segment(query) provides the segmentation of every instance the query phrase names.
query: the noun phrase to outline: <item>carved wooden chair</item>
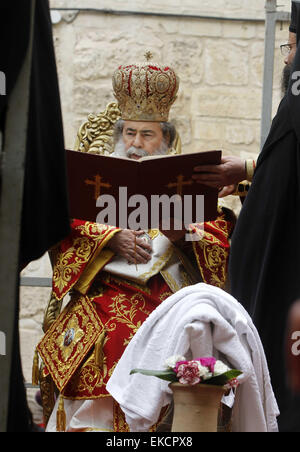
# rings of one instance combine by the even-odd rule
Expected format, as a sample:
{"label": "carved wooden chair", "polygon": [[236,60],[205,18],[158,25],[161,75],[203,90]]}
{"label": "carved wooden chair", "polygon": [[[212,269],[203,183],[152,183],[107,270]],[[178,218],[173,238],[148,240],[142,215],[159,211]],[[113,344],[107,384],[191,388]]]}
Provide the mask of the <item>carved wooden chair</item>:
{"label": "carved wooden chair", "polygon": [[117,103],[112,102],[108,104],[105,110],[96,115],[92,114],[88,114],[88,119],[79,128],[77,135],[74,149],[77,151],[95,154],[105,155],[109,155],[114,151],[113,133],[114,124],[122,117]]}

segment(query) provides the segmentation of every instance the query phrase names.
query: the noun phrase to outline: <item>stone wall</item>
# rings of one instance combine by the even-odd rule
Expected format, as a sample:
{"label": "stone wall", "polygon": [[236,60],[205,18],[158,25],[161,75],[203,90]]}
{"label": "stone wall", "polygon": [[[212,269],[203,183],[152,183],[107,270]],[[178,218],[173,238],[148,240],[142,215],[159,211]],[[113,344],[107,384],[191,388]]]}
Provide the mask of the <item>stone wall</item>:
{"label": "stone wall", "polygon": [[[154,55],[154,59],[174,66],[181,79],[179,97],[172,110],[170,119],[176,123],[181,135],[185,152],[218,149],[247,158],[258,154],[260,146],[260,129],[264,51],[264,0],[138,0],[134,1],[124,0],[107,1],[89,0],[50,0],[52,8],[93,8],[187,14],[212,16],[216,19],[166,17],[106,14],[94,11],[60,11],[63,20],[53,26],[63,113],[66,147],[73,148],[78,127],[90,112],[95,113],[104,108],[107,103],[113,99],[111,87],[111,74],[119,64],[141,61],[146,51],[150,50]],[[20,320],[21,346],[25,378],[28,383],[31,378],[31,366],[34,348],[42,334],[41,326],[44,310],[50,294],[49,287],[44,289],[21,287],[21,316]],[[280,82],[283,65],[283,59],[279,51],[279,45],[288,39],[288,22],[277,24],[273,108],[275,113],[280,97]],[[51,269],[47,256],[41,260],[33,263],[23,273],[30,276],[51,276]],[[29,390],[29,399],[37,421],[40,417],[40,411],[34,401],[34,392]],[[280,0],[281,10],[289,10],[290,0]],[[245,20],[235,21],[229,18],[241,18]]]}
{"label": "stone wall", "polygon": [[[87,8],[110,9],[125,11],[165,12],[183,14],[202,14],[208,16],[217,16],[229,18],[241,18],[264,19],[265,15],[265,0],[186,0],[96,0],[50,0],[50,4],[52,8]],[[278,10],[290,11],[290,0],[280,0]]]}
{"label": "stone wall", "polygon": [[[182,136],[185,152],[219,148],[226,153],[235,153],[246,157],[258,154],[260,145],[260,128],[264,47],[264,22],[173,18],[146,16],[124,16],[82,11],[76,16],[61,12],[65,19],[53,27],[54,32],[60,82],[67,148],[73,148],[77,129],[88,113],[97,112],[113,99],[111,88],[111,74],[119,64],[141,61],[146,50],[151,50],[155,60],[162,61],[175,67],[181,79],[179,98],[172,109],[170,118],[177,124]],[[238,1],[164,1],[127,1],[101,2],[101,8],[108,7],[123,10],[149,11],[204,15],[220,17],[264,18],[264,0]],[[280,81],[283,64],[278,45],[287,39],[287,23],[277,25],[276,53],[274,81],[274,113],[280,99]],[[51,0],[52,7],[99,7],[99,1],[67,1]]]}

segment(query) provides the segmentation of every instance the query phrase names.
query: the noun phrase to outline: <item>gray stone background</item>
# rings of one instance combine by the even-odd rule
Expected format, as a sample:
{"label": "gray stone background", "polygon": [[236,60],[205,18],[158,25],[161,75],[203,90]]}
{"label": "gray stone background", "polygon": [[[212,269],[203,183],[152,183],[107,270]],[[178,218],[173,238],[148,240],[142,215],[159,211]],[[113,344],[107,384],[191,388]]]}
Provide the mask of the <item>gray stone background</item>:
{"label": "gray stone background", "polygon": [[[172,109],[170,119],[175,122],[181,135],[185,151],[189,152],[221,148],[225,154],[235,154],[245,158],[256,157],[259,151],[264,49],[264,23],[259,20],[265,17],[264,0],[114,0],[50,0],[51,8],[108,8],[123,10],[205,15],[221,18],[250,18],[258,21],[241,21],[210,19],[167,18],[111,15],[92,12],[60,11],[61,19],[53,28],[61,95],[66,147],[72,149],[78,129],[89,113],[98,113],[113,99],[111,87],[111,74],[119,64],[143,61],[145,52],[149,50],[153,53],[155,61],[166,63],[175,68],[181,80],[178,99]],[[20,327],[23,369],[26,382],[31,382],[31,369],[34,350],[42,334],[41,325],[44,312],[50,293],[50,288],[20,287],[21,302]],[[278,47],[288,39],[288,23],[277,23],[275,62],[273,111],[275,115],[280,98],[280,83],[284,63]],[[24,270],[23,275],[51,277],[51,268],[48,257],[44,256],[41,260],[32,263]],[[36,389],[28,389],[28,398],[36,421],[41,422],[41,411],[35,401]],[[279,10],[290,11],[290,0],[281,0]],[[240,208],[230,196],[226,202],[235,209]]]}

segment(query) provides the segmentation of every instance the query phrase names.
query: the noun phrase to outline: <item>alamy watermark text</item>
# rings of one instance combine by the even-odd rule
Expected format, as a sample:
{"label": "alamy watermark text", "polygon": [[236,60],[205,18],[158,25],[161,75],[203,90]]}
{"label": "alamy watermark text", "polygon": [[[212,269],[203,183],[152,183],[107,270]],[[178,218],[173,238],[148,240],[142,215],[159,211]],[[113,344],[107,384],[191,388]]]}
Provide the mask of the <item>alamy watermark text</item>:
{"label": "alamy watermark text", "polygon": [[1,96],[5,96],[6,94],[6,77],[4,72],[0,71],[0,94]]}
{"label": "alamy watermark text", "polygon": [[[145,195],[137,194],[128,197],[127,187],[119,187],[119,196],[118,203],[114,196],[107,194],[99,196],[95,206],[102,209],[97,216],[96,222],[102,224],[115,225],[117,222],[119,227],[123,229],[140,230],[145,230],[158,228],[162,225],[164,230],[182,230],[183,225],[187,231],[192,223],[202,224],[204,221],[204,195],[198,195],[194,196],[190,195],[181,196],[177,195],[170,196],[166,195],[151,195],[149,203]],[[185,241],[198,241],[200,238],[198,234],[186,234]]]}
{"label": "alamy watermark text", "polygon": [[295,356],[300,356],[300,331],[294,331],[291,336],[291,340],[294,341],[295,341],[292,346],[291,349],[292,354]]}
{"label": "alamy watermark text", "polygon": [[6,354],[6,336],[4,332],[0,331],[0,356],[5,356]]}

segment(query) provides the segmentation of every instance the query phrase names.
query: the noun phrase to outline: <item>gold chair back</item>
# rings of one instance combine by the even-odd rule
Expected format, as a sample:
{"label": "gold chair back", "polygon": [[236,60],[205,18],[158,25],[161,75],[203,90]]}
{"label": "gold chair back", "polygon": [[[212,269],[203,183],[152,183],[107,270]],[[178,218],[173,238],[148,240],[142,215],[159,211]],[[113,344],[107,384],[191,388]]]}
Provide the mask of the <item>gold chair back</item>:
{"label": "gold chair back", "polygon": [[98,114],[89,114],[87,120],[80,127],[77,134],[75,145],[75,150],[77,151],[103,155],[110,155],[114,149],[113,131],[115,123],[122,117],[117,103],[112,102],[107,105],[106,109]]}

